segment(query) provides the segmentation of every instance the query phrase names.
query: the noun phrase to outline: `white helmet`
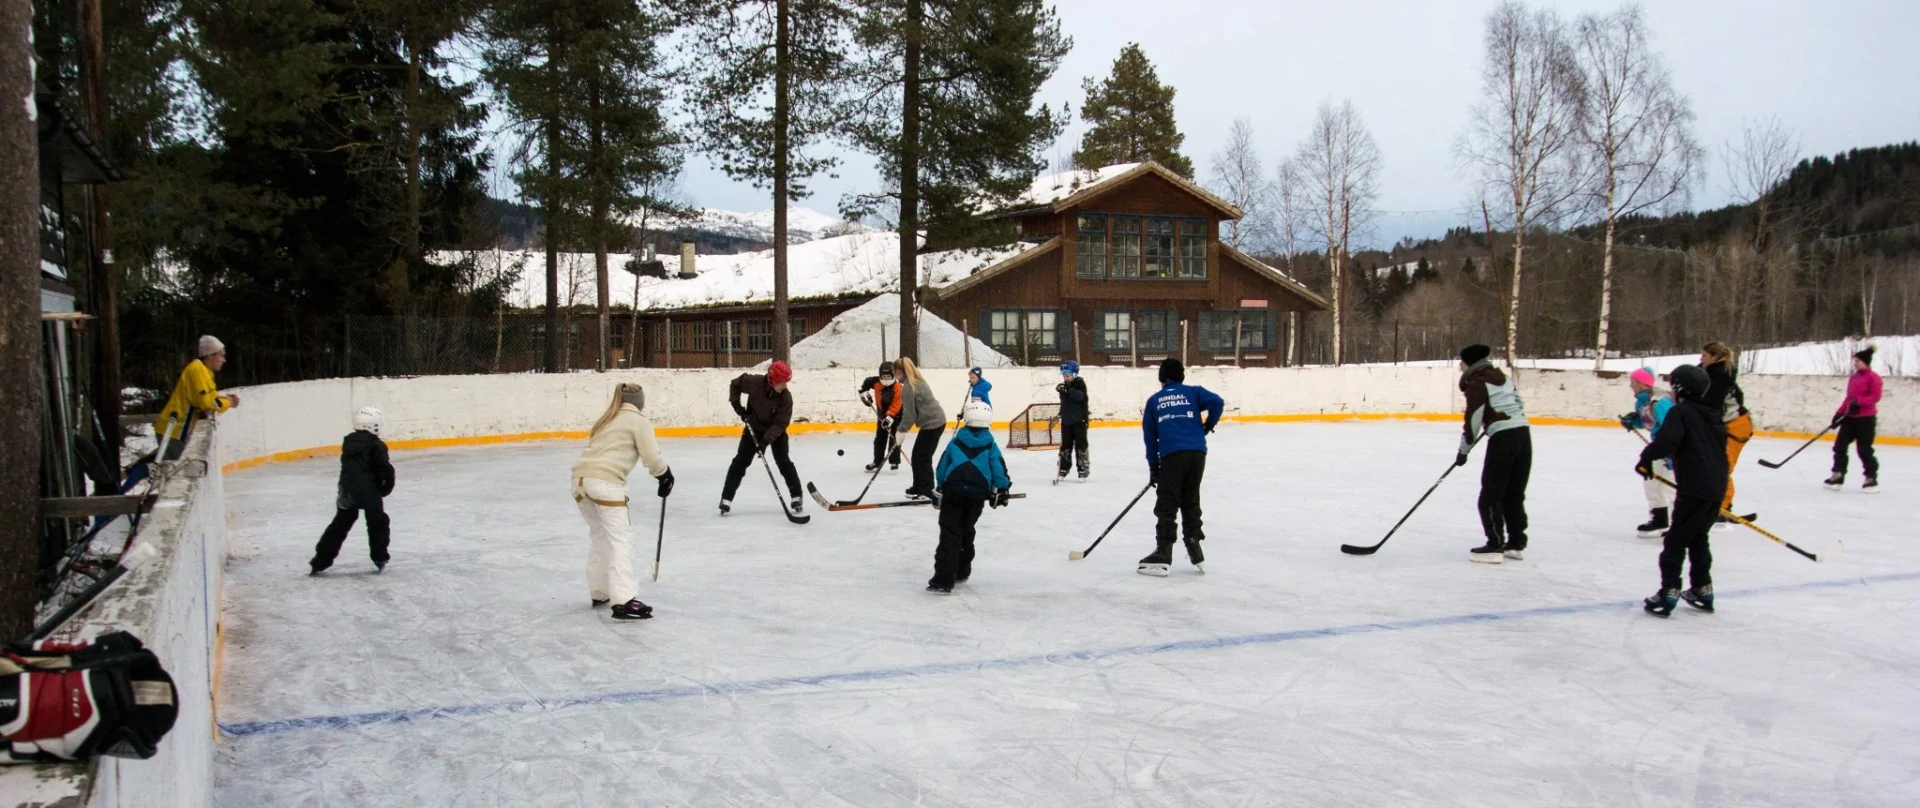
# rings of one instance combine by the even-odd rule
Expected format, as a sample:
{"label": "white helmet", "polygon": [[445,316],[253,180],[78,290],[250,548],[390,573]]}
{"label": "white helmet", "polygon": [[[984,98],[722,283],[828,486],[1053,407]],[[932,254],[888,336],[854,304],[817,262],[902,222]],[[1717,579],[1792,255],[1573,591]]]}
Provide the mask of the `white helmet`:
{"label": "white helmet", "polygon": [[970,427],[987,428],[991,427],[993,420],[993,412],[991,406],[986,403],[976,399],[968,402],[963,409],[963,421],[965,426]]}
{"label": "white helmet", "polygon": [[361,408],[352,415],[352,426],[357,430],[365,430],[377,436],[380,432],[384,417],[382,412],[377,408],[369,406]]}

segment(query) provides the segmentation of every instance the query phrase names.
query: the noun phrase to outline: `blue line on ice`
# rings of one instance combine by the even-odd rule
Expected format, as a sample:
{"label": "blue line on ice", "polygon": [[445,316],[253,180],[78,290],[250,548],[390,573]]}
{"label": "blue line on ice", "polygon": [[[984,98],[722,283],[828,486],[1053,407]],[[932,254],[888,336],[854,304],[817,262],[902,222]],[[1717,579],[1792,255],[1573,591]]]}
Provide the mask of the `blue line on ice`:
{"label": "blue line on ice", "polygon": [[[308,729],[346,729],[372,725],[405,723],[436,718],[481,716],[534,711],[542,712],[588,706],[669,701],[700,696],[768,693],[804,687],[966,673],[977,671],[1272,644],[1302,640],[1609,611],[1641,605],[1639,600],[1574,604],[1507,611],[1468,614],[1106,648],[1056,652],[1004,658],[763,679],[741,682],[674,687],[538,700],[525,699],[487,703],[221,724],[220,729],[230,737],[279,734]],[[1715,594],[1723,597],[1745,597],[1872,584],[1920,580],[1920,571],[1776,586]]]}

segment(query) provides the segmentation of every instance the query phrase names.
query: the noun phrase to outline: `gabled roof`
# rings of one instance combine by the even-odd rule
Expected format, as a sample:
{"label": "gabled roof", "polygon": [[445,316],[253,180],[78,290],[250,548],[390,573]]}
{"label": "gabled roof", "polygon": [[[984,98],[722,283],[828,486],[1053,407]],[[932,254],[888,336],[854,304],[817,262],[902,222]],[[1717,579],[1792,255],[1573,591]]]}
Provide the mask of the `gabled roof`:
{"label": "gabled roof", "polygon": [[1151,174],[1168,181],[1212,207],[1227,219],[1241,219],[1244,214],[1238,207],[1154,161],[1123,164],[1091,170],[1075,170],[1040,177],[1023,193],[1004,205],[997,205],[982,212],[990,218],[1000,218],[1042,212],[1058,213],[1102,195],[1138,178]]}
{"label": "gabled roof", "polygon": [[1222,257],[1233,260],[1248,269],[1285,288],[1289,291],[1316,306],[1323,311],[1332,309],[1330,302],[1280,270],[1244,254],[1223,242],[1218,245]]}
{"label": "gabled roof", "polygon": [[933,287],[929,297],[935,300],[965,291],[986,281],[1026,264],[1032,259],[1039,257],[1060,248],[1062,239],[1057,236],[1030,248],[1007,257],[997,263],[974,272],[948,285],[942,287],[929,283]]}

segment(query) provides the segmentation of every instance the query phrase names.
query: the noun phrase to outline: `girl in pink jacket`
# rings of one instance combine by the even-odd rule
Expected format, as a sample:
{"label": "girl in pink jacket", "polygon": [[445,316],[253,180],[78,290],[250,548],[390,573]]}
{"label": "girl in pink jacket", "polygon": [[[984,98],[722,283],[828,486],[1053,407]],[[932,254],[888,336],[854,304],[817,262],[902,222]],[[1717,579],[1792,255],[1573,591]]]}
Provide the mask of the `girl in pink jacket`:
{"label": "girl in pink jacket", "polygon": [[1835,444],[1832,474],[1825,484],[1830,490],[1840,490],[1844,484],[1848,463],[1847,450],[1850,443],[1856,445],[1865,476],[1863,492],[1877,493],[1878,464],[1873,449],[1877,417],[1877,406],[1882,394],[1882,378],[1870,368],[1875,348],[1870,346],[1853,355],[1855,371],[1848,382],[1847,395],[1831,424],[1839,429]]}

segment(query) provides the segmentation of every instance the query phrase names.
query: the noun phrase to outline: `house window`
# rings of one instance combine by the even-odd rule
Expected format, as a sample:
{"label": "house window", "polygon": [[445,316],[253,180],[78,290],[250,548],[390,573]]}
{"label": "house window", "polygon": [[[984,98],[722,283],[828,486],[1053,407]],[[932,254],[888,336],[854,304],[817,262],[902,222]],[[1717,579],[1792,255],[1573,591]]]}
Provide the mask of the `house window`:
{"label": "house window", "polygon": [[1239,336],[1239,350],[1267,351],[1273,346],[1275,318],[1271,312],[1264,310],[1202,311],[1200,341],[1202,350],[1228,352],[1235,351],[1235,335],[1237,329]]}
{"label": "house window", "polygon": [[702,320],[677,324],[673,329],[671,342],[673,351],[713,351],[715,344],[715,322]]}
{"label": "house window", "polygon": [[1132,329],[1133,321],[1131,312],[1119,311],[1096,312],[1094,343],[1095,350],[1112,351],[1130,351],[1132,347]]}
{"label": "house window", "polygon": [[1241,313],[1240,336],[1240,348],[1244,350],[1263,351],[1273,349],[1275,344],[1274,337],[1275,315],[1269,310],[1245,310]]}
{"label": "house window", "polygon": [[1184,279],[1204,279],[1207,275],[1207,258],[1208,222],[1203,219],[1182,219],[1179,223],[1178,249],[1179,261],[1178,277]]}
{"label": "house window", "polygon": [[1144,352],[1165,352],[1174,350],[1177,346],[1177,333],[1178,323],[1175,311],[1162,309],[1140,311],[1138,318],[1137,333],[1139,349]]}
{"label": "house window", "polygon": [[1141,217],[1116,215],[1111,217],[1111,278],[1137,278],[1141,276],[1142,242]]}
{"label": "house window", "polygon": [[1051,311],[1026,311],[1027,343],[1031,349],[1042,351],[1057,351],[1062,343],[1059,337],[1060,325],[1068,319],[1059,312]]}
{"label": "house window", "polygon": [[790,343],[796,343],[803,339],[810,334],[807,330],[808,322],[804,315],[789,315],[789,335]]}
{"label": "house window", "polygon": [[986,326],[987,343],[996,350],[1018,348],[1020,343],[1019,333],[1021,312],[1017,310],[987,310],[982,319]]}
{"label": "house window", "polygon": [[1145,264],[1143,276],[1150,278],[1170,278],[1174,276],[1175,254],[1175,219],[1168,217],[1148,217],[1147,222],[1147,231],[1145,249]]}
{"label": "house window", "polygon": [[1107,275],[1108,249],[1107,216],[1103,214],[1082,214],[1078,217],[1077,232],[1077,275],[1084,278],[1103,278]]}
{"label": "house window", "polygon": [[772,352],[771,319],[757,319],[745,321],[745,340],[746,350],[750,352]]}
{"label": "house window", "polygon": [[1234,348],[1234,337],[1237,311],[1207,311],[1200,314],[1200,331],[1199,338],[1201,350],[1231,352]]}

